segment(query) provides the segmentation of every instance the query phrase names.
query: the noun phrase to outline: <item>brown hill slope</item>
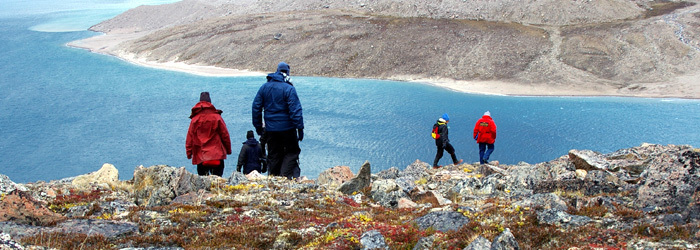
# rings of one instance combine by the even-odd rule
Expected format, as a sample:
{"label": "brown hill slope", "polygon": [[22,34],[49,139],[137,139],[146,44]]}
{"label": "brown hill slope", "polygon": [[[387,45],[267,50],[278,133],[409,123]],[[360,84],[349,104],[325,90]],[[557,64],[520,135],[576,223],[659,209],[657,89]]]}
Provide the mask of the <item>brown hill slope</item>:
{"label": "brown hill slope", "polygon": [[512,94],[548,94],[548,88],[568,89],[573,95],[582,89],[593,89],[593,93],[604,95],[667,96],[697,98],[700,94],[699,80],[700,52],[700,7],[693,2],[617,1],[400,1],[379,1],[363,4],[353,1],[263,1],[221,1],[207,2],[188,0],[170,5],[140,7],[97,25],[91,29],[118,35],[128,34],[136,38],[106,49],[106,53],[161,62],[177,62],[265,72],[282,60],[291,64],[296,75],[379,78],[384,79],[453,79],[464,85],[479,81],[503,82],[532,87],[539,91]]}

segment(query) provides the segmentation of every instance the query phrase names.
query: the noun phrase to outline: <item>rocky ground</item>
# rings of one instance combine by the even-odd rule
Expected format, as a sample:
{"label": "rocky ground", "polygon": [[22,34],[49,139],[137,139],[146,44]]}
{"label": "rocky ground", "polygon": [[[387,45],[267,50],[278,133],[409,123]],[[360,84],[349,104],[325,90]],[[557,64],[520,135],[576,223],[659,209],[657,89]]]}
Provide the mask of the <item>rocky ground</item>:
{"label": "rocky ground", "polygon": [[95,38],[109,41],[109,36],[120,38],[90,49],[122,57],[161,62],[179,62],[261,72],[271,72],[278,61],[290,62],[296,75],[416,80],[452,79],[463,85],[486,81],[499,82],[534,88],[524,93],[515,94],[550,95],[549,89],[558,89],[573,95],[578,93],[608,95],[696,98],[700,95],[699,77],[700,73],[700,8],[695,1],[611,0],[589,1],[530,0],[468,1],[383,0],[374,1],[316,0],[308,1],[286,0],[276,1],[264,0],[224,1],[185,0],[177,3],[160,6],[142,6],[92,27],[96,31],[105,32],[108,36]]}
{"label": "rocky ground", "polygon": [[589,150],[571,150],[569,154],[549,162],[512,165],[449,165],[437,170],[418,160],[400,171],[397,167],[372,174],[370,163],[365,163],[357,174],[342,166],[326,170],[315,180],[290,180],[265,176],[255,173],[245,176],[237,172],[227,178],[194,175],[183,168],[164,166],[138,167],[131,180],[120,181],[115,167],[107,164],[96,172],[57,181],[19,184],[0,174],[0,249],[108,249],[141,248],[188,249],[192,248],[237,249],[566,249],[692,249],[700,246],[700,150],[687,146],[642,145],[603,155]]}

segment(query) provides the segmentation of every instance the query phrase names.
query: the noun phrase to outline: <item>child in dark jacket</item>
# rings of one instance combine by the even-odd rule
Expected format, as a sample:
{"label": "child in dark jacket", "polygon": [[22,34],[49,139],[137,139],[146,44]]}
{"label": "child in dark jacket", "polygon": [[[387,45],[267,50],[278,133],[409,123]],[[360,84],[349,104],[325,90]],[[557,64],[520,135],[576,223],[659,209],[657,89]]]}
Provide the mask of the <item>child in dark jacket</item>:
{"label": "child in dark jacket", "polygon": [[463,161],[462,159],[458,160],[454,148],[450,143],[448,135],[448,128],[447,124],[449,121],[449,117],[447,113],[444,113],[433,126],[433,136],[437,148],[437,152],[434,161],[433,168],[436,169],[443,167],[438,165],[439,161],[442,157],[444,151],[447,151],[450,155],[453,161],[454,165],[460,165]]}
{"label": "child in dark jacket", "polygon": [[254,134],[252,130],[247,131],[247,140],[244,142],[238,157],[237,171],[239,172],[243,171],[242,174],[248,174],[254,170],[255,170],[261,173],[266,173],[265,154],[259,142],[255,139]]}

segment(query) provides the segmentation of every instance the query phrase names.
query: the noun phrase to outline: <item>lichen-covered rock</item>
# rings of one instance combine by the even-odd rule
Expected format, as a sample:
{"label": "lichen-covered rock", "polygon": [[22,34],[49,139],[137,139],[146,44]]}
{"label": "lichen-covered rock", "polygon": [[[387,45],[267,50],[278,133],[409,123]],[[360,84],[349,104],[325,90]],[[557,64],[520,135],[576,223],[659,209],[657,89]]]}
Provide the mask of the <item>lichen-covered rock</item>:
{"label": "lichen-covered rock", "polygon": [[385,207],[396,207],[398,204],[398,200],[402,198],[408,198],[408,195],[400,189],[400,187],[396,184],[394,180],[388,179],[390,180],[378,180],[372,183],[371,194],[371,198],[376,202],[381,205]]}
{"label": "lichen-covered rock", "polygon": [[323,171],[318,175],[317,182],[320,185],[327,185],[330,187],[338,187],[343,183],[348,181],[354,177],[354,173],[353,173],[348,166],[335,166],[337,167],[330,168]]}
{"label": "lichen-covered rock", "polygon": [[700,157],[700,153],[692,150],[680,148],[668,148],[650,160],[649,168],[640,175],[642,179],[639,184],[637,195],[638,202],[636,204],[640,207],[668,207],[672,210],[685,211],[689,206],[696,207],[693,204],[697,203],[696,194],[700,188],[700,166],[698,163]]}
{"label": "lichen-covered rock", "polygon": [[585,216],[571,215],[566,212],[561,210],[551,209],[545,209],[545,210],[537,212],[537,216],[539,223],[544,224],[555,225],[561,227],[576,227],[584,225],[592,221],[590,218]]}
{"label": "lichen-covered rock", "polygon": [[482,236],[479,236],[475,239],[466,247],[462,250],[482,250],[491,249],[492,243],[487,239]]}
{"label": "lichen-covered rock", "polygon": [[102,235],[108,238],[123,236],[138,232],[138,224],[131,222],[123,222],[108,220],[80,219],[75,220],[68,220],[59,224],[54,227],[43,230],[51,232],[78,233],[88,235],[95,235],[97,234]]}
{"label": "lichen-covered rock", "polygon": [[8,250],[13,249],[17,249],[19,250],[24,249],[26,248],[19,243],[13,240],[12,239],[10,235],[5,233],[0,233],[0,249],[8,249]]}
{"label": "lichen-covered rock", "polygon": [[36,225],[49,225],[65,219],[63,215],[54,212],[49,209],[42,203],[34,199],[31,195],[19,190],[14,190],[9,193],[2,196],[0,200],[0,221],[7,221],[21,224]]}
{"label": "lichen-covered rock", "polygon": [[231,175],[227,180],[227,185],[229,185],[233,186],[249,182],[249,180],[245,175],[240,172],[234,171]]}
{"label": "lichen-covered rock", "polygon": [[[255,248],[277,249],[300,248],[361,248],[405,248],[415,243],[414,249],[457,248],[469,245],[467,249],[529,249],[571,247],[566,242],[580,242],[580,247],[592,244],[619,247],[625,241],[631,249],[658,247],[692,248],[700,236],[696,229],[700,218],[700,190],[698,186],[700,151],[686,146],[672,146],[647,145],[602,156],[611,164],[618,164],[620,170],[616,172],[598,169],[577,176],[575,167],[567,155],[548,162],[535,164],[501,165],[499,170],[486,175],[479,168],[471,165],[447,166],[438,170],[426,169],[426,164],[418,161],[411,164],[408,171],[383,174],[383,178],[362,174],[372,180],[371,189],[349,195],[311,181],[278,177],[248,178],[236,172],[227,180],[214,176],[198,176],[181,169],[165,166],[136,169],[134,180],[119,182],[109,190],[90,184],[95,190],[75,190],[74,178],[58,181],[17,184],[27,190],[24,195],[29,206],[37,208],[60,207],[56,212],[66,217],[52,222],[34,222],[46,216],[40,214],[24,220],[0,221],[0,230],[15,239],[41,234],[98,234],[117,239],[119,247],[146,246],[169,245],[152,236],[192,230],[207,235],[217,235],[221,248],[245,248],[254,244]],[[445,234],[436,231],[460,234],[466,230],[492,230],[496,224],[506,227],[518,226],[515,237],[528,237],[527,233],[538,229],[533,220],[562,241],[548,241],[544,246],[530,240],[516,242],[508,228],[492,242],[475,236],[444,238]],[[648,242],[638,241],[639,237],[653,239],[656,230],[679,230],[677,235],[691,243]],[[637,184],[622,179],[629,176],[625,164],[646,166]],[[22,191],[15,189],[11,193],[0,195],[0,204],[21,204]],[[615,235],[615,243],[579,235],[582,229],[592,235]],[[242,235],[242,230],[255,230],[257,238],[237,239],[230,234]],[[194,237],[190,237],[191,245],[217,247]],[[385,243],[377,247],[360,242],[362,232],[367,232],[364,241]],[[28,213],[19,205],[10,209]],[[0,217],[13,214],[0,210]]]}
{"label": "lichen-covered rock", "polygon": [[491,245],[491,250],[516,250],[520,249],[519,245],[509,228],[506,228],[504,231],[495,238]]}
{"label": "lichen-covered rock", "polygon": [[418,180],[425,177],[428,177],[429,175],[427,171],[429,164],[417,160],[411,164],[404,169],[404,170],[400,172],[399,177],[407,177],[413,180]]}
{"label": "lichen-covered rock", "polygon": [[134,185],[134,193],[135,203],[138,205],[152,206],[167,205],[177,196],[202,189],[206,190],[210,190],[213,182],[221,177],[215,176],[199,176],[189,172],[184,167],[178,168],[162,165],[147,167],[139,167],[135,170],[133,179]]}
{"label": "lichen-covered rock", "polygon": [[567,203],[563,200],[557,195],[553,193],[545,193],[543,194],[535,194],[524,199],[519,201],[514,202],[513,205],[522,207],[526,207],[542,209],[552,209],[562,211],[564,211],[568,209]]}
{"label": "lichen-covered rock", "polygon": [[394,179],[399,177],[400,171],[397,167],[391,167],[391,168],[383,170],[376,174],[377,177],[381,179]]}
{"label": "lichen-covered rock", "polygon": [[624,188],[627,184],[615,175],[614,175],[607,171],[601,170],[590,170],[584,179],[584,183],[585,191],[586,195],[593,195],[603,193],[617,193],[624,190]]}
{"label": "lichen-covered rock", "polygon": [[8,194],[9,193],[13,191],[18,189],[21,191],[28,191],[21,185],[19,185],[13,182],[8,176],[1,174],[0,175],[0,195]]}
{"label": "lichen-covered rock", "polygon": [[361,236],[360,242],[362,245],[362,249],[372,250],[379,249],[389,249],[389,247],[386,243],[384,236],[377,230],[373,230],[365,232]]}
{"label": "lichen-covered rock", "polygon": [[570,160],[574,165],[578,169],[583,169],[587,171],[596,170],[605,170],[609,171],[614,172],[619,170],[619,166],[611,165],[603,155],[597,152],[589,150],[570,150],[568,154]]}
{"label": "lichen-covered rock", "polygon": [[432,228],[437,231],[445,232],[453,230],[457,230],[468,223],[469,223],[469,219],[461,213],[454,211],[438,211],[436,212],[432,212],[422,217],[415,219],[415,221],[419,228],[422,229]]}
{"label": "lichen-covered rock", "polygon": [[431,236],[424,237],[419,240],[414,247],[413,250],[429,250],[434,248],[433,245],[436,237],[435,235],[431,235]]}

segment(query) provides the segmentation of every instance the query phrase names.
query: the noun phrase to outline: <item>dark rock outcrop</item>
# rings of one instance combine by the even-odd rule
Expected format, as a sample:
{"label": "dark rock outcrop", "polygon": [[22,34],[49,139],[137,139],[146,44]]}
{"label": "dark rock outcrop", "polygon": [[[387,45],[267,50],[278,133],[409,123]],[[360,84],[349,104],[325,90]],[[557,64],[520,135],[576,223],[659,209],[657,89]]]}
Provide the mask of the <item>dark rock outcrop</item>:
{"label": "dark rock outcrop", "polygon": [[371,182],[371,168],[369,162],[365,162],[361,167],[357,175],[348,181],[341,184],[341,186],[337,189],[342,193],[348,195],[361,191],[366,188],[370,186]]}

